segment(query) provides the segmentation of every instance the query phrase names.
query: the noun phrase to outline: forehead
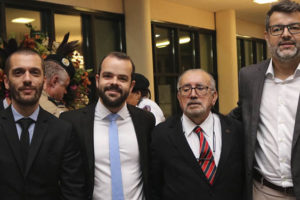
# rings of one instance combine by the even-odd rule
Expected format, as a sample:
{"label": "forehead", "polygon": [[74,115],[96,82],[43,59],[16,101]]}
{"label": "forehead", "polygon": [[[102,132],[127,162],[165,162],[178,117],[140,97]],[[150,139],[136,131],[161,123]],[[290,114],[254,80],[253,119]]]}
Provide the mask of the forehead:
{"label": "forehead", "polygon": [[274,12],[270,17],[270,26],[280,24],[285,25],[293,23],[300,23],[300,12],[285,13],[283,12]]}
{"label": "forehead", "polygon": [[10,61],[10,70],[12,70],[16,68],[38,68],[42,70],[42,63],[41,59],[38,55],[32,54],[13,54]]}
{"label": "forehead", "polygon": [[182,77],[180,83],[181,87],[183,85],[189,85],[187,84],[193,85],[200,84],[205,85],[209,85],[210,81],[210,76],[204,72],[202,71],[188,71],[190,72],[186,72]]}
{"label": "forehead", "polygon": [[128,60],[119,59],[115,57],[109,57],[105,58],[102,64],[101,69],[101,73],[108,72],[115,74],[131,75],[132,71],[132,65],[130,61]]}

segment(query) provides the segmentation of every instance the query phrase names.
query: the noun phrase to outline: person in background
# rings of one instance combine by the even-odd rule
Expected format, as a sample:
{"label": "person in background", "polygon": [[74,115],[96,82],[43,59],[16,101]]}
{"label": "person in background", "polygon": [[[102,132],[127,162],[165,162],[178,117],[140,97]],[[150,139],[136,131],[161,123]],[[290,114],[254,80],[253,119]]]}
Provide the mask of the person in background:
{"label": "person in background", "polygon": [[44,89],[40,99],[40,106],[49,112],[57,117],[63,112],[68,110],[62,102],[64,96],[67,92],[67,88],[69,84],[75,73],[75,70],[73,66],[71,61],[67,58],[63,56],[55,54],[52,54],[47,57],[45,61],[45,77],[46,79],[44,85]]}
{"label": "person in background", "polygon": [[163,112],[156,102],[155,102],[148,98],[152,95],[150,95],[149,86],[149,82],[147,78],[141,74],[135,72],[134,77],[135,83],[134,87],[126,100],[128,104],[130,104],[142,109],[150,112],[155,116],[156,124],[156,125],[166,120],[165,119]]}

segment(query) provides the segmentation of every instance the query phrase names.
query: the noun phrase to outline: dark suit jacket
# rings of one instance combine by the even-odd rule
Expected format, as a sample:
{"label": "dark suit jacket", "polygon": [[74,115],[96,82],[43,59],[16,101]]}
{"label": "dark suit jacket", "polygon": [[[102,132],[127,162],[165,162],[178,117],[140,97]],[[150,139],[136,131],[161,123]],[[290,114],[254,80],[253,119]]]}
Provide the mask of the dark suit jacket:
{"label": "dark suit jacket", "polygon": [[222,134],[222,146],[220,160],[218,165],[214,184],[211,186],[207,180],[192,151],[184,135],[180,116],[172,117],[155,127],[152,137],[151,151],[152,151],[151,175],[153,188],[151,200],[238,200],[242,200],[243,178],[243,136],[241,124],[237,121],[220,115]]}
{"label": "dark suit jacket", "polygon": [[[92,199],[94,186],[94,168],[95,164],[94,151],[94,129],[94,120],[95,108],[96,104],[93,104],[82,109],[74,111],[65,112],[60,115],[60,118],[70,122],[73,126],[74,130],[79,136],[80,142],[80,146],[83,154],[83,158],[85,166],[85,174],[87,178],[86,189],[88,192],[89,199]],[[142,172],[142,176],[144,189],[144,193],[147,200],[149,195],[149,171],[148,167],[149,163],[150,133],[155,125],[155,118],[150,112],[144,111],[131,105],[127,105],[130,114],[132,119],[136,134],[139,148],[140,156],[140,163]]]}
{"label": "dark suit jacket", "polygon": [[40,108],[39,114],[36,122],[32,140],[30,146],[26,169],[22,168],[21,149],[16,127],[10,106],[7,109],[0,112],[0,200],[58,200],[62,199],[67,200],[82,200],[86,199],[84,193],[84,177],[81,158],[75,136],[71,131],[72,130],[70,124],[58,119],[49,113]]}
{"label": "dark suit jacket", "polygon": [[3,99],[0,99],[0,111],[3,110],[4,110]]}
{"label": "dark suit jacket", "polygon": [[[265,74],[267,70],[270,60],[266,60],[261,63],[247,67],[241,69],[239,76],[239,98],[238,107],[231,112],[230,115],[231,116],[238,119],[243,121],[245,132],[246,146],[246,179],[247,193],[246,193],[249,200],[252,200],[252,193],[253,169],[255,148],[257,143],[257,133],[259,118],[260,118],[259,113],[260,108],[263,89],[265,78]],[[300,143],[299,139],[300,131],[300,98],[299,98],[297,111],[296,115],[294,131],[293,136],[291,158],[291,169],[294,187],[295,194],[297,199],[300,199]]]}

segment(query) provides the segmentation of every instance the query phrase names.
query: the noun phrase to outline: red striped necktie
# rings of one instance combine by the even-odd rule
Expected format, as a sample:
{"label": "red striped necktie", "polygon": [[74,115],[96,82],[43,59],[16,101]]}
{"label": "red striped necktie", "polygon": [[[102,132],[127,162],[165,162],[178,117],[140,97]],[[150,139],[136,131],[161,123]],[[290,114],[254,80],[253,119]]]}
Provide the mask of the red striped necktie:
{"label": "red striped necktie", "polygon": [[198,137],[199,137],[200,143],[200,149],[199,164],[204,174],[211,185],[213,184],[216,172],[216,167],[213,155],[213,153],[206,139],[205,138],[203,131],[201,128],[202,127],[197,126],[194,130]]}

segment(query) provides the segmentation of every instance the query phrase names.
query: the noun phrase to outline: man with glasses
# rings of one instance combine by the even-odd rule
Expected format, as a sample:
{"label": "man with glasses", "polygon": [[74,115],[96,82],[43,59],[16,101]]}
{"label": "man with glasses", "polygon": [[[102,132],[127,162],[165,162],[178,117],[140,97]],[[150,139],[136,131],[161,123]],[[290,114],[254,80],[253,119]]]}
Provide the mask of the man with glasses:
{"label": "man with glasses", "polygon": [[286,0],[273,5],[267,14],[265,36],[272,58],[261,63],[241,69],[239,76],[239,100],[238,107],[231,112],[231,116],[239,119],[243,121],[246,135],[246,187],[247,195],[248,199],[261,200],[293,200],[300,199],[300,143],[299,139],[300,131],[300,108],[299,104],[300,80],[300,4]]}
{"label": "man with glasses", "polygon": [[243,136],[241,124],[236,120],[217,114],[211,112],[211,108],[215,105],[218,95],[215,86],[215,82],[212,76],[203,70],[199,69],[192,69],[183,73],[179,78],[177,86],[178,90],[177,97],[183,112],[182,116],[175,116],[168,119],[164,122],[155,127],[152,135],[151,154],[152,152],[151,175],[153,188],[152,189],[152,200],[164,199],[181,200],[197,200],[201,199],[212,200],[242,200],[243,176],[244,172],[243,167]]}

